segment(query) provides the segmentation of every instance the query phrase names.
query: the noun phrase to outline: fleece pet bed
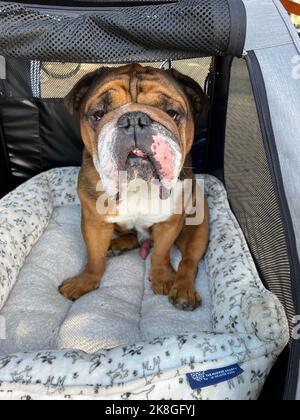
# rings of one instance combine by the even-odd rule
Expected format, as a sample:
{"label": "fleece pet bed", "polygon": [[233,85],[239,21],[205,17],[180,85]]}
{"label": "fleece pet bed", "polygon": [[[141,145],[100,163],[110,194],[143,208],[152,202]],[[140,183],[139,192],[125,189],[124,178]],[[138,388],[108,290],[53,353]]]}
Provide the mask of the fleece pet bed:
{"label": "fleece pet bed", "polygon": [[[240,228],[230,209],[224,187],[215,177],[202,176],[210,208],[210,241],[207,253],[199,268],[196,286],[203,298],[203,306],[192,313],[179,311],[169,304],[167,297],[154,295],[148,282],[149,259],[143,263],[136,250],[110,259],[100,289],[82,298],[73,304],[63,298],[56,289],[63,280],[78,273],[86,262],[85,246],[80,231],[80,209],[76,191],[78,168],[61,168],[44,173],[27,182],[0,201],[0,398],[75,399],[255,399],[259,394],[270,369],[289,339],[287,320],[283,309],[277,298],[263,287]],[[175,269],[180,261],[180,252],[175,248],[171,259]]]}

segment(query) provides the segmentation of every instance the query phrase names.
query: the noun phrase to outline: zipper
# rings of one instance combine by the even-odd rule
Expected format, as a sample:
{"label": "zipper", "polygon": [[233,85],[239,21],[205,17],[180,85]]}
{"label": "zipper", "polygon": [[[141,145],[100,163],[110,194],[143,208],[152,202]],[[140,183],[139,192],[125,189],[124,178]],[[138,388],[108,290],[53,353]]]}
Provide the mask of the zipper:
{"label": "zipper", "polygon": [[45,11],[53,13],[57,12],[57,13],[78,14],[90,12],[102,12],[114,10],[117,8],[142,7],[160,5],[165,5],[174,4],[178,3],[178,0],[152,0],[140,2],[138,1],[126,1],[122,2],[117,0],[115,1],[107,1],[109,2],[102,1],[107,5],[100,5],[92,7],[83,6],[81,7],[75,5],[71,6],[49,5],[45,4],[25,3],[19,2],[14,3],[22,7],[40,11]]}
{"label": "zipper", "polygon": [[[2,183],[0,180],[0,198],[1,200],[2,196],[8,193],[11,186],[11,179],[12,175],[11,170],[8,154],[7,147],[5,142],[3,130],[2,126],[2,122],[1,115],[0,116],[0,160],[1,164],[0,169],[0,174],[2,179]],[[3,183],[3,180],[7,182]],[[0,99],[0,103],[1,105],[1,101]]]}
{"label": "zipper", "polygon": [[[283,223],[285,224],[285,239],[290,263],[293,297],[296,314],[300,313],[300,267],[293,224],[285,193],[276,144],[267,97],[266,88],[259,63],[254,51],[250,51],[246,56],[246,61],[254,94],[259,120],[268,161],[274,185],[277,187],[278,195],[278,200]],[[284,400],[294,400],[297,389],[299,371],[300,349],[300,340],[296,341],[292,339],[290,349],[290,356],[284,394]]]}

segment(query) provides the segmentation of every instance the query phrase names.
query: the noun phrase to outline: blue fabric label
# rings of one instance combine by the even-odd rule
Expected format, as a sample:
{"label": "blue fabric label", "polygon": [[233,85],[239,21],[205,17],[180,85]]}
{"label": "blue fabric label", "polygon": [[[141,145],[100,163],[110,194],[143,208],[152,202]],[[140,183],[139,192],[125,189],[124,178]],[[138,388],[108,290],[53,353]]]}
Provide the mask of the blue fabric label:
{"label": "blue fabric label", "polygon": [[234,378],[240,375],[244,372],[239,365],[235,364],[227,367],[211,370],[189,373],[187,373],[187,377],[190,385],[192,389],[197,389],[206,387],[220,383]]}

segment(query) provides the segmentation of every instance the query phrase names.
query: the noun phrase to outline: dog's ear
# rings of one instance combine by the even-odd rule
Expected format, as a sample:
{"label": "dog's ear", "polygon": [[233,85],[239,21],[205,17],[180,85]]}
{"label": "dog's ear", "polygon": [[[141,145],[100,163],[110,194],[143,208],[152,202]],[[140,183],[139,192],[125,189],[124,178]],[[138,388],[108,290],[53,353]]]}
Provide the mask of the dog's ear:
{"label": "dog's ear", "polygon": [[168,72],[179,84],[188,98],[193,109],[196,114],[204,115],[206,108],[206,96],[203,90],[199,84],[194,80],[188,76],[181,73],[174,69],[168,70]]}
{"label": "dog's ear", "polygon": [[103,67],[85,75],[84,77],[77,82],[73,88],[65,98],[64,101],[66,107],[72,115],[79,111],[83,100],[89,90],[92,86],[94,80],[100,82],[101,77],[108,73],[109,68]]}

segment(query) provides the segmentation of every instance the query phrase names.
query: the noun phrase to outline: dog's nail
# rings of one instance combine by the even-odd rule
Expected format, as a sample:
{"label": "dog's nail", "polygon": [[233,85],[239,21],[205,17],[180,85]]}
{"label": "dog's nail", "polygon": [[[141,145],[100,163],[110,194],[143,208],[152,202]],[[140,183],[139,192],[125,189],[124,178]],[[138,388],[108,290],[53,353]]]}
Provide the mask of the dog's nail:
{"label": "dog's nail", "polygon": [[183,302],[179,304],[175,305],[178,309],[183,311],[187,311],[189,312],[194,310],[195,308],[192,304],[191,302],[186,301],[184,302]]}

